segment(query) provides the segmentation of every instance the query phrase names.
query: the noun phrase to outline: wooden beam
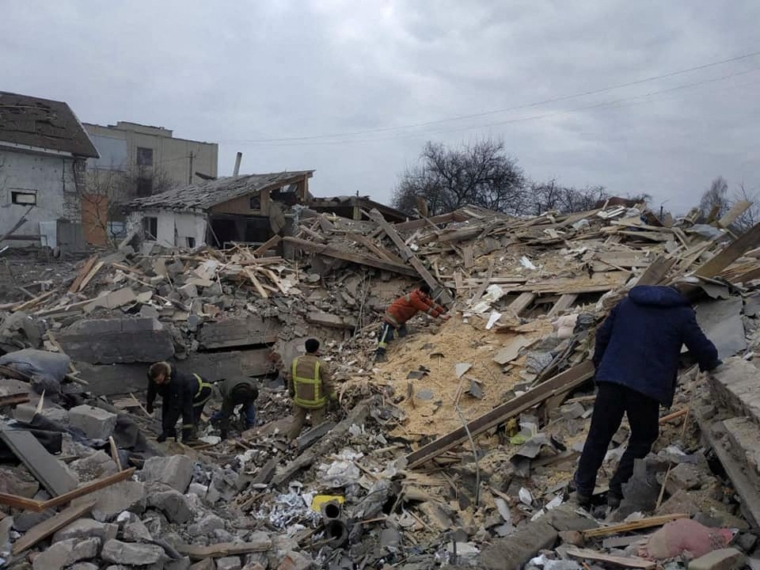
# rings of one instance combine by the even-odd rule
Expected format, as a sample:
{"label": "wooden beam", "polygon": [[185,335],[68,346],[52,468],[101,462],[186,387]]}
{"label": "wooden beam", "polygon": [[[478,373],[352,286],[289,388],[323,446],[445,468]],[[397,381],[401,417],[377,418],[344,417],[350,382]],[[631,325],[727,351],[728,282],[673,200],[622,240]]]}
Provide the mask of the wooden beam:
{"label": "wooden beam", "polygon": [[404,265],[404,261],[399,257],[384,248],[381,247],[374,243],[371,239],[364,235],[352,232],[347,232],[345,236],[352,240],[356,243],[365,247],[371,252],[382,259],[386,259],[391,262]]}
{"label": "wooden beam", "polygon": [[430,221],[434,224],[445,224],[455,220],[455,213],[448,213],[427,218],[418,219],[394,224],[393,227],[398,231],[404,231],[418,229],[426,226]]}
{"label": "wooden beam", "polygon": [[575,301],[577,300],[578,294],[563,294],[548,313],[548,317],[553,317],[557,316],[562,312],[570,308]]}
{"label": "wooden beam", "polygon": [[532,304],[536,297],[535,293],[527,292],[523,292],[509,305],[509,309],[514,312],[515,316],[519,316]]}
{"label": "wooden beam", "polygon": [[663,256],[659,256],[648,267],[641,276],[637,282],[637,285],[657,285],[661,283],[667,274],[676,262],[676,258],[667,258]]}
{"label": "wooden beam", "polygon": [[291,237],[285,237],[284,241],[302,250],[350,262],[396,273],[413,277],[419,277],[418,273],[413,268],[373,257],[340,250],[329,245],[323,245]]}
{"label": "wooden beam", "polygon": [[264,255],[265,252],[272,248],[276,246],[282,241],[282,237],[278,235],[275,235],[260,246],[252,252],[254,256],[258,257]]}
{"label": "wooden beam", "polygon": [[390,223],[386,221],[378,210],[374,209],[369,214],[372,220],[376,222],[385,232],[398,248],[405,260],[412,265],[422,278],[430,287],[433,293],[433,296],[441,300],[445,305],[451,305],[454,300],[449,291],[438,282],[411,250]]}
{"label": "wooden beam", "polygon": [[88,274],[80,284],[78,290],[81,291],[86,288],[89,283],[103,266],[105,262],[99,261],[92,270]]}
{"label": "wooden beam", "polygon": [[78,488],[54,498],[44,501],[35,500],[8,494],[0,493],[0,503],[24,510],[30,510],[36,512],[41,512],[68,503],[77,498],[90,494],[114,484],[130,478],[135,473],[135,468],[131,468],[112,475],[83,485]]}
{"label": "wooden beam", "polygon": [[97,261],[98,257],[97,255],[93,255],[87,260],[82,268],[76,277],[68,291],[71,294],[76,293],[78,290],[81,283],[84,279],[90,272]]}
{"label": "wooden beam", "polygon": [[757,224],[746,233],[741,236],[722,251],[714,256],[695,271],[695,275],[703,277],[714,277],[727,267],[747,251],[760,246],[760,224]]}
{"label": "wooden beam", "polygon": [[211,558],[220,558],[232,556],[238,556],[258,552],[265,552],[271,549],[272,545],[271,541],[262,541],[257,543],[220,543],[208,546],[184,545],[177,545],[176,550],[181,554],[187,556],[192,560],[196,561]]}
{"label": "wooden beam", "polygon": [[640,520],[628,523],[623,523],[605,527],[600,527],[580,532],[586,539],[606,536],[661,526],[678,519],[689,518],[689,514],[669,514],[645,518]]}
{"label": "wooden beam", "polygon": [[553,396],[567,392],[577,387],[594,375],[594,365],[588,360],[557,375],[524,394],[513,399],[468,423],[467,428],[461,427],[424,446],[406,457],[410,469],[419,466],[468,440],[468,432],[474,437],[543,402]]}
{"label": "wooden beam", "polygon": [[657,562],[633,556],[615,556],[583,548],[572,548],[567,550],[567,554],[575,559],[590,560],[596,562],[601,562],[612,566],[644,570],[651,570],[657,568]]}
{"label": "wooden beam", "polygon": [[722,228],[727,228],[747,210],[753,205],[750,201],[742,200],[738,200],[733,206],[721,219],[717,221],[717,225]]}
{"label": "wooden beam", "polygon": [[91,511],[97,501],[92,499],[78,505],[71,506],[52,517],[38,524],[29,530],[17,541],[13,544],[12,553],[15,556],[36,545],[36,544],[77,520],[85,514]]}
{"label": "wooden beam", "polygon": [[264,299],[268,299],[268,294],[259,281],[251,268],[247,267],[243,270],[251,282],[254,286],[260,296]]}

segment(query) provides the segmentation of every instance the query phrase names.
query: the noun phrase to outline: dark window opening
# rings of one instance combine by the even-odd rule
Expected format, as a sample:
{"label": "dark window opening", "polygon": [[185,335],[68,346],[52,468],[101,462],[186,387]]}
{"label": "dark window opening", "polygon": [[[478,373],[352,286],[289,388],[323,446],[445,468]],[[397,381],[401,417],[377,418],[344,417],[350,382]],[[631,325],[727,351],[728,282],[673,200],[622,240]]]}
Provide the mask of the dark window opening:
{"label": "dark window opening", "polygon": [[186,243],[188,248],[195,248],[196,242],[195,238],[193,237],[186,237]]}
{"label": "dark window opening", "polygon": [[36,205],[36,191],[11,191],[11,201],[13,204],[28,205]]}
{"label": "dark window opening", "polygon": [[136,152],[136,162],[138,167],[153,167],[153,149],[149,148],[137,147]]}
{"label": "dark window opening", "polygon": [[258,195],[254,195],[249,198],[249,208],[252,210],[260,210],[261,208],[261,201],[259,193]]}
{"label": "dark window opening", "polygon": [[144,217],[142,220],[142,226],[146,239],[151,240],[157,240],[157,217]]}
{"label": "dark window opening", "polygon": [[298,196],[296,190],[298,185],[292,184],[286,187],[273,190],[270,195],[272,200],[275,200],[289,206],[293,206],[297,204]]}
{"label": "dark window opening", "polygon": [[136,187],[136,195],[139,197],[144,197],[152,195],[153,185],[153,178],[141,176],[137,178]]}

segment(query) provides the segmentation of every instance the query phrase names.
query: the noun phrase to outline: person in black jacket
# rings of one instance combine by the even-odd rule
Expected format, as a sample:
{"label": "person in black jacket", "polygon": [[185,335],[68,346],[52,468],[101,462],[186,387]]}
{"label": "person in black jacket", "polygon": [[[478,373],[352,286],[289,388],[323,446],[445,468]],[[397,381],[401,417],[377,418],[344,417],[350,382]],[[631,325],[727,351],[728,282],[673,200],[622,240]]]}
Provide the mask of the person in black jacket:
{"label": "person in black jacket", "polygon": [[574,479],[578,504],[589,507],[595,485],[597,473],[603,462],[610,443],[621,424],[623,416],[627,415],[631,430],[628,445],[609,484],[608,504],[616,509],[623,497],[622,486],[632,477],[634,461],[647,455],[658,436],[659,426],[659,406],[670,407],[674,398],[681,348],[685,344],[699,364],[701,370],[712,370],[720,364],[717,350],[700,328],[689,300],[674,287],[652,286],[636,286],[629,293],[628,297],[615,306],[597,332],[593,362],[595,366],[598,390],[589,431]]}
{"label": "person in black jacket", "polygon": [[198,374],[187,374],[179,371],[166,362],[160,362],[152,365],[148,373],[149,383],[146,409],[149,413],[153,413],[153,404],[157,395],[161,395],[163,400],[162,413],[162,432],[158,438],[157,442],[164,442],[169,436],[177,439],[176,424],[180,416],[182,416],[182,438],[184,443],[195,439],[195,430],[200,421],[204,407],[212,394],[212,386]]}

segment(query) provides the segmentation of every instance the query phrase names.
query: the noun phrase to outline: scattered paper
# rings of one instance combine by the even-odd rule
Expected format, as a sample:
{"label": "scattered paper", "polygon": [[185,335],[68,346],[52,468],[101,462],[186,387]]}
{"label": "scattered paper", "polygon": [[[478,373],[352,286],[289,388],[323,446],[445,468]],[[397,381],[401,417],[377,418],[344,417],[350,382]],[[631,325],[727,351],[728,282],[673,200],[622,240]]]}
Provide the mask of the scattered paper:
{"label": "scattered paper", "polygon": [[522,256],[520,260],[521,265],[524,267],[531,270],[537,270],[537,267],[531,262],[527,256]]}
{"label": "scattered paper", "polygon": [[496,311],[492,311],[489,318],[488,322],[486,326],[486,330],[491,330],[493,327],[498,321],[501,317],[502,315],[503,314]]}

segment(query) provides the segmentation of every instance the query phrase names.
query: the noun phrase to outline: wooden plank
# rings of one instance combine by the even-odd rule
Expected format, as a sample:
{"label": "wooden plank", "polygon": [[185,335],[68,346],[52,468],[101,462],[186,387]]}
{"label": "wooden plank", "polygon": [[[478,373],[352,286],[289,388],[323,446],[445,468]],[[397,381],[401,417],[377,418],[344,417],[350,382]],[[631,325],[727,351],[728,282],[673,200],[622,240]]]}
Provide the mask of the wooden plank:
{"label": "wooden plank", "polygon": [[260,296],[264,299],[268,299],[268,294],[259,281],[256,277],[253,270],[250,268],[245,268],[244,271],[247,276],[251,282],[254,286]]}
{"label": "wooden plank", "polygon": [[88,259],[76,277],[68,291],[71,294],[76,293],[79,289],[79,287],[84,279],[90,272],[97,261],[98,257],[97,255],[94,255]]}
{"label": "wooden plank", "polygon": [[60,496],[76,488],[77,482],[43,446],[29,431],[2,429],[0,433],[0,438],[13,452],[52,496]]}
{"label": "wooden plank", "polygon": [[104,265],[104,261],[99,261],[95,266],[79,285],[78,291],[84,290],[89,283]]}
{"label": "wooden plank", "polygon": [[753,228],[741,236],[722,251],[714,256],[695,271],[695,275],[703,277],[714,277],[726,268],[747,251],[760,246],[760,224],[756,224]]}
{"label": "wooden plank", "polygon": [[656,562],[637,557],[626,557],[609,555],[589,549],[573,548],[567,549],[567,554],[574,558],[602,562],[606,564],[623,568],[629,568],[647,570],[656,568],[657,564]]}
{"label": "wooden plank", "polygon": [[177,545],[176,550],[181,554],[187,556],[192,560],[196,561],[211,558],[222,558],[232,556],[238,556],[258,552],[265,552],[271,549],[272,545],[271,541],[262,541],[255,543],[220,543],[208,546],[184,545]]}
{"label": "wooden plank", "polygon": [[80,518],[85,514],[91,511],[97,501],[92,499],[78,505],[71,506],[52,517],[38,524],[29,530],[18,540],[13,545],[12,550],[13,556],[17,555],[34,546],[41,541]]}
{"label": "wooden plank", "polygon": [[354,263],[413,277],[419,277],[417,271],[410,267],[390,262],[386,260],[344,251],[328,245],[322,245],[292,237],[285,237],[284,241],[302,250]]}
{"label": "wooden plank", "polygon": [[464,263],[465,269],[469,269],[474,265],[473,252],[474,248],[473,244],[466,244],[462,249]]}
{"label": "wooden plank", "polygon": [[21,311],[25,311],[29,309],[33,308],[42,302],[50,297],[57,291],[52,290],[38,296],[33,299],[29,300],[18,305],[14,305],[12,309],[13,312]]}
{"label": "wooden plank", "polygon": [[675,258],[667,258],[663,256],[658,256],[652,263],[643,273],[637,282],[637,285],[659,285],[675,263]]}
{"label": "wooden plank", "polygon": [[414,268],[422,278],[430,287],[434,297],[440,299],[445,305],[451,305],[454,300],[449,291],[440,284],[432,275],[406,244],[390,223],[386,221],[378,210],[374,209],[369,214],[372,220],[376,222],[385,232],[398,248],[402,255]]}
{"label": "wooden plank", "polygon": [[404,261],[399,257],[384,248],[381,247],[376,244],[369,238],[361,234],[349,232],[345,235],[358,244],[362,245],[375,255],[383,259],[387,259],[388,261],[402,265],[404,265]]}
{"label": "wooden plank", "polygon": [[427,218],[418,219],[394,224],[393,226],[396,231],[404,231],[413,230],[425,227],[428,223],[432,222],[434,224],[445,224],[455,220],[455,213],[449,213]]}
{"label": "wooden plank", "polygon": [[26,403],[30,401],[29,393],[19,393],[21,394],[16,394],[4,396],[0,396],[0,406],[16,405]]}
{"label": "wooden plank", "polygon": [[60,506],[80,497],[85,496],[114,484],[130,478],[135,473],[135,468],[131,468],[112,475],[86,484],[67,493],[51,499],[44,501],[35,500],[8,494],[0,493],[0,503],[24,510],[30,510],[36,512],[42,512],[48,509]]}
{"label": "wooden plank", "polygon": [[608,536],[628,532],[661,526],[678,519],[689,518],[689,514],[670,514],[645,518],[640,520],[628,523],[623,523],[606,527],[601,527],[580,532],[585,538],[594,538]]}
{"label": "wooden plank", "polygon": [[563,294],[548,313],[548,317],[553,317],[557,316],[562,312],[570,308],[577,299],[578,295],[576,294]]}
{"label": "wooden plank", "polygon": [[267,251],[276,246],[282,241],[282,237],[278,235],[275,235],[253,251],[253,255],[257,257],[264,255]]}
{"label": "wooden plank", "polygon": [[415,468],[468,440],[468,431],[474,437],[543,402],[552,396],[570,391],[592,377],[594,373],[594,365],[588,360],[557,375],[524,394],[513,399],[468,423],[467,428],[463,427],[457,429],[426,445],[407,456],[408,468]]}

